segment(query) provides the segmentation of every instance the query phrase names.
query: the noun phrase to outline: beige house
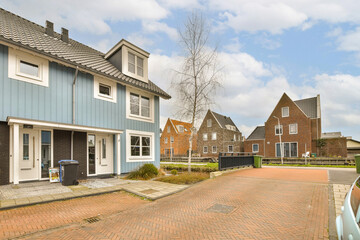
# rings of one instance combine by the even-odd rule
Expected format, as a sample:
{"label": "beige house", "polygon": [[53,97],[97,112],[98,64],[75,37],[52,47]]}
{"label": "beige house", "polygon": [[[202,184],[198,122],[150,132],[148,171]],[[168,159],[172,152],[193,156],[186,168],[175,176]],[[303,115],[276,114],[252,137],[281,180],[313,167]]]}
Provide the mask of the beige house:
{"label": "beige house", "polygon": [[354,159],[354,157],[356,154],[360,154],[360,141],[355,140],[350,137],[347,137],[347,157],[350,159]]}

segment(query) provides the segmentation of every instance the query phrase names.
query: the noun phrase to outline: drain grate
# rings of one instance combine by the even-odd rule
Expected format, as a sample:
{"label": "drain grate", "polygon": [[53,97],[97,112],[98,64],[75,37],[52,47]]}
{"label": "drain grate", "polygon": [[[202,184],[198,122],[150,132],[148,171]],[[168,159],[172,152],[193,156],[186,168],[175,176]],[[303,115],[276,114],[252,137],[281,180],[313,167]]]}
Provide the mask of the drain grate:
{"label": "drain grate", "polygon": [[89,223],[94,223],[100,221],[100,218],[96,216],[95,217],[91,217],[83,220]]}
{"label": "drain grate", "polygon": [[224,213],[226,214],[231,212],[233,211],[235,207],[226,205],[219,204],[215,204],[206,210],[207,212]]}

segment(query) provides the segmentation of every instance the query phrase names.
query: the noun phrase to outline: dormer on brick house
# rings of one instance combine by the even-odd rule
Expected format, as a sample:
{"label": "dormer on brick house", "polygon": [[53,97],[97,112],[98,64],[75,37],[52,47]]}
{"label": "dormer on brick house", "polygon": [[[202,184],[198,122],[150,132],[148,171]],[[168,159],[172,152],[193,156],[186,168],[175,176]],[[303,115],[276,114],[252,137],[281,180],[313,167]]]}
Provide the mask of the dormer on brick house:
{"label": "dormer on brick house", "polygon": [[202,156],[217,157],[220,152],[241,152],[241,141],[242,135],[230,117],[225,116],[214,112],[209,109],[198,131],[198,151]]}
{"label": "dormer on brick house", "polygon": [[116,67],[124,74],[146,83],[148,83],[148,59],[150,54],[144,50],[127,41],[123,39],[118,43],[106,53],[105,58]]}
{"label": "dormer on brick house", "polygon": [[[165,125],[163,133],[160,140],[160,144],[161,148],[160,151],[162,156],[166,157],[170,157],[170,155],[175,156],[188,156],[189,144],[189,139],[191,135],[191,123],[184,122],[173,119],[168,118],[168,119]],[[192,149],[195,153],[197,149],[197,135],[195,132],[194,137],[192,144]]]}

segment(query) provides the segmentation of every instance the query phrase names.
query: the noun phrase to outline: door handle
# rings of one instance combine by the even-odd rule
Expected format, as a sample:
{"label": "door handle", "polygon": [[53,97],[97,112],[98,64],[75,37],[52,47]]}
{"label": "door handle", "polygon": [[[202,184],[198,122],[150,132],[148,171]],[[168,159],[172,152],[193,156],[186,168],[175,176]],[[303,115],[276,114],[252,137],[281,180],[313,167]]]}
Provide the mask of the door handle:
{"label": "door handle", "polygon": [[33,137],[33,168],[35,168],[35,137]]}

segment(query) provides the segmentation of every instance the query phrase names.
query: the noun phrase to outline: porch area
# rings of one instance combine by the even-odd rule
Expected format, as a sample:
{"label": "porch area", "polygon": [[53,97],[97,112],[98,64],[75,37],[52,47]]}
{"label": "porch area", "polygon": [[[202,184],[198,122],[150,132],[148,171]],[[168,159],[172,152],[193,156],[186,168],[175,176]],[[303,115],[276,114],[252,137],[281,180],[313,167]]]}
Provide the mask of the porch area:
{"label": "porch area", "polygon": [[80,181],[79,185],[73,186],[64,186],[59,183],[51,183],[48,181],[41,181],[21,183],[17,185],[11,184],[0,186],[0,210],[50,202],[70,199],[120,191],[125,191],[151,200],[155,200],[175,193],[183,190],[189,187],[188,185],[180,185],[172,184],[156,181],[150,181],[128,180],[117,177],[111,177],[109,178],[93,178]]}

